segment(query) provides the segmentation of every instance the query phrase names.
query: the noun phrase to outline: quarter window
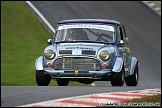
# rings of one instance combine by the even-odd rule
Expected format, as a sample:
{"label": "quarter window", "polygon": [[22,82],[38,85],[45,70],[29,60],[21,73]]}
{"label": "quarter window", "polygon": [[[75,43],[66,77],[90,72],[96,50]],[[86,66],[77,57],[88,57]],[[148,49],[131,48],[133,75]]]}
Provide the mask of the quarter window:
{"label": "quarter window", "polygon": [[124,27],[123,26],[119,26],[118,29],[118,43],[120,40],[124,40],[126,36],[125,33]]}

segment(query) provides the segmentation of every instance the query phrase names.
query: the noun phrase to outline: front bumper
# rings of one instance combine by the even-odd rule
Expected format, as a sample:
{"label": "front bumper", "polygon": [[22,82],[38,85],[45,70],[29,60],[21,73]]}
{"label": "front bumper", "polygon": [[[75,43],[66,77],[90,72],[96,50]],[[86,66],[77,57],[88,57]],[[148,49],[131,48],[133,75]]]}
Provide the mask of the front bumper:
{"label": "front bumper", "polygon": [[56,79],[58,78],[62,78],[77,79],[75,78],[84,79],[100,79],[104,77],[105,76],[109,76],[111,74],[111,70],[104,70],[96,71],[82,70],[60,70],[48,69],[44,69],[44,71],[46,74],[50,74],[52,77],[52,78]]}

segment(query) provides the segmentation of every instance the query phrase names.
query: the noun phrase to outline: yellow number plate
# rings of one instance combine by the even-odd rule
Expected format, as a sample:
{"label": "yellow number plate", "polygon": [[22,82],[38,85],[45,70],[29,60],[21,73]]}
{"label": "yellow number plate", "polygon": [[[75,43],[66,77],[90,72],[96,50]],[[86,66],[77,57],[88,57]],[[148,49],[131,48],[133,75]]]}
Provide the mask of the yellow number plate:
{"label": "yellow number plate", "polygon": [[78,76],[78,70],[75,71],[75,76]]}

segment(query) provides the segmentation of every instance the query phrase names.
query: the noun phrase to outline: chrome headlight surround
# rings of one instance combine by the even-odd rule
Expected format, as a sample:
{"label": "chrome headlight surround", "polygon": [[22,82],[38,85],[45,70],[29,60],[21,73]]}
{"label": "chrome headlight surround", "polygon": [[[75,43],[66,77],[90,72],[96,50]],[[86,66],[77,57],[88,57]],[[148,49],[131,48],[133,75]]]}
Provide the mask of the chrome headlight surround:
{"label": "chrome headlight surround", "polygon": [[99,56],[101,60],[105,61],[109,59],[110,57],[110,55],[108,51],[106,50],[104,50],[100,52]]}
{"label": "chrome headlight surround", "polygon": [[45,58],[49,60],[53,59],[55,56],[56,55],[54,51],[50,49],[49,49],[45,51],[44,54]]}

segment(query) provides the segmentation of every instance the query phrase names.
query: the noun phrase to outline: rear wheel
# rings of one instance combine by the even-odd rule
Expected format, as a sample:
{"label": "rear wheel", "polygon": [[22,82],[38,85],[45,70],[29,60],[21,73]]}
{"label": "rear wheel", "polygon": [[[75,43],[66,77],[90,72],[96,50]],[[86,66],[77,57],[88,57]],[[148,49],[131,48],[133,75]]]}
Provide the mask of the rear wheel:
{"label": "rear wheel", "polygon": [[51,76],[47,74],[45,74],[43,70],[36,70],[36,81],[38,86],[48,86],[51,80]]}
{"label": "rear wheel", "polygon": [[127,86],[136,86],[138,83],[138,64],[136,64],[134,71],[135,72],[131,75],[128,76],[130,77],[126,77],[125,80]]}
{"label": "rear wheel", "polygon": [[58,79],[57,82],[58,85],[61,86],[67,86],[69,84],[69,80],[67,79]]}
{"label": "rear wheel", "polygon": [[[124,83],[125,71],[124,71],[124,66],[122,67],[121,71],[118,73],[117,72],[112,72],[110,79],[111,78],[111,84],[112,86],[123,86]],[[123,64],[124,65],[124,64]]]}

